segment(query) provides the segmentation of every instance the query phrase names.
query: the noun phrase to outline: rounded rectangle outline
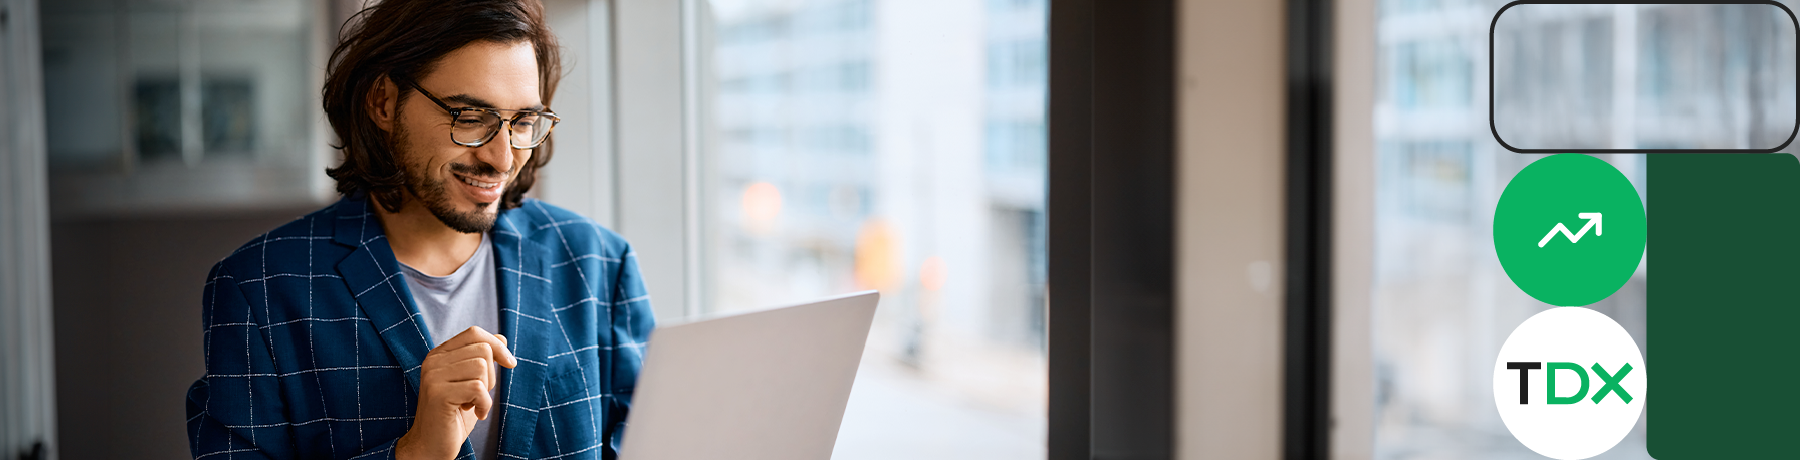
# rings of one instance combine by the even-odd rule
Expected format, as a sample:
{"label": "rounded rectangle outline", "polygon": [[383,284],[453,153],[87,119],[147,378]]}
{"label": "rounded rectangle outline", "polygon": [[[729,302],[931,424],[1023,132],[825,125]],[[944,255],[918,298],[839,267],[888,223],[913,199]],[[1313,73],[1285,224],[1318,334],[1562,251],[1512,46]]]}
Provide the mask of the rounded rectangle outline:
{"label": "rounded rectangle outline", "polygon": [[[1795,28],[1797,42],[1800,42],[1800,21],[1788,7],[1774,0],[1756,1],[1661,0],[1635,1],[1584,0],[1515,0],[1505,5],[1496,12],[1490,25],[1488,63],[1488,92],[1490,133],[1501,146],[1515,153],[1530,154],[1551,154],[1566,153],[1599,154],[1696,153],[1776,153],[1788,147],[1800,132],[1800,91],[1796,91],[1796,123],[1788,138],[1778,146],[1768,149],[1521,149],[1508,144],[1498,133],[1494,120],[1494,38],[1498,20],[1508,10],[1518,5],[1537,4],[1563,5],[1570,4],[1600,4],[1623,5],[1639,4],[1656,5],[1680,4],[1749,5],[1771,5],[1780,9],[1788,15]],[[1800,43],[1796,45],[1796,62],[1800,62]]]}

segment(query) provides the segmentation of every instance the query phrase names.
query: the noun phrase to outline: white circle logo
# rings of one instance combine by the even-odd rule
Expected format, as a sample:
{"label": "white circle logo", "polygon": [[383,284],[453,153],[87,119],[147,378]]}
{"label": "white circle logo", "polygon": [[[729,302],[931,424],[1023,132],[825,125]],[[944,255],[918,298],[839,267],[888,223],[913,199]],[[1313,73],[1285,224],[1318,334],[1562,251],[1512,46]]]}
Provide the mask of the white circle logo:
{"label": "white circle logo", "polygon": [[1603,314],[1584,307],[1556,307],[1537,313],[1516,328],[1502,346],[1494,368],[1494,397],[1501,418],[1514,437],[1538,454],[1561,460],[1587,459],[1611,449],[1635,426],[1645,404],[1647,373],[1639,347],[1622,326]]}

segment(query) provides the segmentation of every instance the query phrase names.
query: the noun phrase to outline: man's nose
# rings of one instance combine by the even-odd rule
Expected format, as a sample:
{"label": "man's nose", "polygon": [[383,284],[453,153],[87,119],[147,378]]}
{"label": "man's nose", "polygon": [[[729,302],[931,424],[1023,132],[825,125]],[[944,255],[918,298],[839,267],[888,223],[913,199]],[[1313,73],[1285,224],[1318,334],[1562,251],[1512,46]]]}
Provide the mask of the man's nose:
{"label": "man's nose", "polygon": [[[500,129],[490,141],[477,148],[477,159],[487,164],[504,176],[511,171],[515,153],[511,146],[509,129]],[[506,128],[503,123],[502,128]]]}

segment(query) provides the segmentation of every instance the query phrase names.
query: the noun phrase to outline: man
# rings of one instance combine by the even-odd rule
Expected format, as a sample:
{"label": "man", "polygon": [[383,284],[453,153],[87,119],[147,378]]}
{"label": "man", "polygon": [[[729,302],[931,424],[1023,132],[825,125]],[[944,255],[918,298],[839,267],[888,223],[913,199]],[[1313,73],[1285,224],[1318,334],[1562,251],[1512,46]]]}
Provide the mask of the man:
{"label": "man", "polygon": [[619,236],[569,211],[523,197],[550,156],[546,138],[558,119],[547,110],[560,70],[557,46],[536,0],[387,0],[360,13],[338,44],[329,65],[323,105],[345,153],[342,165],[329,170],[343,199],[251,241],[213,267],[203,293],[206,374],[188,390],[191,453],[197,458],[391,458],[395,459],[614,458],[641,359],[641,346],[654,323],[630,247]]}

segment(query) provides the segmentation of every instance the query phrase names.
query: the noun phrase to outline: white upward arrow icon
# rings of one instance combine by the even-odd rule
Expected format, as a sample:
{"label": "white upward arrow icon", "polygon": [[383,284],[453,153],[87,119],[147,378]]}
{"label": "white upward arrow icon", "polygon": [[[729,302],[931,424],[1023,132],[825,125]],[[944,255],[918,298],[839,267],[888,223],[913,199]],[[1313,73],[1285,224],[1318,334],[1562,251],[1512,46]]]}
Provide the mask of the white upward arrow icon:
{"label": "white upward arrow icon", "polygon": [[1602,213],[1578,213],[1578,218],[1588,220],[1587,224],[1582,227],[1579,231],[1572,233],[1560,222],[1556,224],[1546,236],[1542,238],[1538,244],[1540,248],[1545,247],[1552,239],[1559,232],[1569,239],[1570,243],[1577,243],[1587,232],[1591,227],[1594,231],[1595,236],[1603,234]]}

